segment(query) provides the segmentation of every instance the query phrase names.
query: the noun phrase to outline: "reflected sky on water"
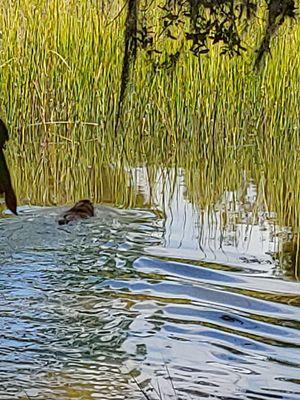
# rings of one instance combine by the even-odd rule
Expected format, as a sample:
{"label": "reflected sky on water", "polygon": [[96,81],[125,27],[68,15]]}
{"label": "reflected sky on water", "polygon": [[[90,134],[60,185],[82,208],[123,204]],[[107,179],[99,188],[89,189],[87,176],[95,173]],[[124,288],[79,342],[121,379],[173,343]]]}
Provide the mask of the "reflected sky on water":
{"label": "reflected sky on water", "polygon": [[277,256],[287,230],[278,226],[272,213],[257,205],[255,185],[250,181],[241,203],[241,193],[225,192],[212,207],[201,210],[187,198],[183,172],[158,172],[156,188],[149,189],[146,169],[136,169],[133,174],[135,187],[152,206],[152,210],[140,209],[123,210],[105,206],[97,206],[95,218],[65,227],[58,227],[57,218],[64,208],[20,207],[20,218],[8,217],[0,219],[0,261],[2,272],[0,276],[0,398],[7,399],[143,399],[142,389],[147,391],[149,398],[180,399],[299,399],[300,335],[300,284],[289,276]]}

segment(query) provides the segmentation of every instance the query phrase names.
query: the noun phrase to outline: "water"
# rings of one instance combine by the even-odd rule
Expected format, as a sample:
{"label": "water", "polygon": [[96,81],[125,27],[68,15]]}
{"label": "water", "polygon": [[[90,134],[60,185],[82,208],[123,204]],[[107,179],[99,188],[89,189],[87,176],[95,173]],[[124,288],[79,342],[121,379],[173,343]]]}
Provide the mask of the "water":
{"label": "water", "polygon": [[[300,399],[300,283],[294,280],[276,257],[282,233],[274,223],[274,217],[263,210],[253,213],[251,207],[256,189],[250,183],[246,205],[231,201],[230,192],[217,208],[200,212],[185,197],[180,177],[172,194],[165,186],[164,201],[157,199],[158,208],[164,208],[164,213],[145,210],[122,210],[98,205],[96,217],[70,226],[58,226],[56,221],[63,208],[21,208],[20,217],[0,218],[0,316],[0,399],[145,399],[144,390],[149,399],[185,399],[267,400],[274,399]],[[223,223],[225,202],[227,223]]]}

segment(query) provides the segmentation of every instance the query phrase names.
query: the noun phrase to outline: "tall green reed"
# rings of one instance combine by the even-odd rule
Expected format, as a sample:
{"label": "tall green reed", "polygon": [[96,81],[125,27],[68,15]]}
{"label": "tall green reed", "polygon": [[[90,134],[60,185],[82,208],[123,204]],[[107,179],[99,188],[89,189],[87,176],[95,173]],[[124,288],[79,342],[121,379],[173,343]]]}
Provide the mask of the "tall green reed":
{"label": "tall green reed", "polygon": [[[141,198],[132,185],[130,168],[142,165],[168,168],[179,166],[185,169],[188,198],[202,207],[211,204],[228,188],[239,188],[243,176],[254,180],[265,199],[265,207],[277,213],[280,224],[291,226],[293,230],[298,231],[300,214],[298,165],[300,144],[299,136],[299,58],[300,28],[279,30],[279,37],[273,40],[272,57],[268,57],[260,73],[253,73],[253,48],[241,58],[232,59],[220,56],[218,49],[213,47],[209,55],[196,59],[185,47],[176,67],[155,72],[144,54],[139,55],[128,89],[120,131],[115,138],[114,129],[120,83],[124,19],[121,3],[117,2],[106,8],[102,2],[86,1],[34,0],[5,1],[0,0],[1,47],[0,54],[0,110],[11,129],[8,158],[17,192],[21,203],[53,204],[70,202],[82,196],[90,196],[96,201],[105,201],[120,205],[141,205]],[[169,42],[166,49],[171,51],[176,44]],[[249,35],[248,43],[254,44],[256,39]],[[261,28],[258,24],[258,36]]]}

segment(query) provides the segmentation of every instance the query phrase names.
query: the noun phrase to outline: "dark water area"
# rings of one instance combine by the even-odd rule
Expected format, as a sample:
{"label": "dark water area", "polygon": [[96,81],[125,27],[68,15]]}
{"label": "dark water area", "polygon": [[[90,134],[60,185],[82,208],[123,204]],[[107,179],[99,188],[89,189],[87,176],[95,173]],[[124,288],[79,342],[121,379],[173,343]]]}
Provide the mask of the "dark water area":
{"label": "dark water area", "polygon": [[249,224],[247,215],[235,224],[227,224],[226,230],[220,227],[220,216],[217,211],[199,213],[192,204],[183,200],[179,190],[163,214],[138,209],[124,210],[103,206],[96,206],[96,217],[73,225],[59,226],[56,221],[63,208],[21,207],[19,217],[0,218],[0,399],[145,399],[143,389],[149,399],[298,400],[300,395],[300,283],[287,275],[276,257],[279,239],[274,225],[263,216]]}

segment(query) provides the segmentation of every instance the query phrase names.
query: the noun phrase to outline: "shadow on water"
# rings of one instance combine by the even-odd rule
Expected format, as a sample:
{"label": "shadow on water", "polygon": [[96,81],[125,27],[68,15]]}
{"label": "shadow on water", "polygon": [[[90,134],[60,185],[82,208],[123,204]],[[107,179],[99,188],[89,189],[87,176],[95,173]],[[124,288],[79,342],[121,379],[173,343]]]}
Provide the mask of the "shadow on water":
{"label": "shadow on water", "polygon": [[131,174],[131,182],[142,205],[152,204],[153,211],[139,208],[127,210],[104,206],[96,207],[96,217],[73,225],[61,227],[56,223],[61,208],[22,207],[20,218],[0,218],[0,311],[1,315],[0,368],[0,397],[4,399],[90,399],[144,399],[132,376],[146,390],[150,399],[195,399],[202,398],[250,400],[288,399],[295,400],[300,398],[299,370],[300,366],[300,284],[285,272],[294,261],[286,258],[282,265],[282,249],[288,241],[289,230],[278,226],[273,214],[257,201],[257,187],[251,180],[242,182],[240,192],[231,190],[219,194],[212,208],[203,203],[200,209],[187,196],[186,177],[183,170],[157,170],[150,180],[151,171],[138,167]]}

